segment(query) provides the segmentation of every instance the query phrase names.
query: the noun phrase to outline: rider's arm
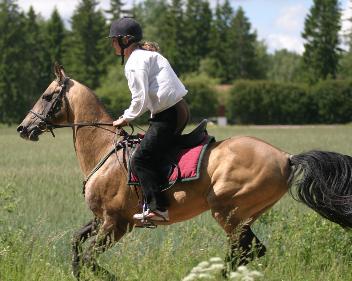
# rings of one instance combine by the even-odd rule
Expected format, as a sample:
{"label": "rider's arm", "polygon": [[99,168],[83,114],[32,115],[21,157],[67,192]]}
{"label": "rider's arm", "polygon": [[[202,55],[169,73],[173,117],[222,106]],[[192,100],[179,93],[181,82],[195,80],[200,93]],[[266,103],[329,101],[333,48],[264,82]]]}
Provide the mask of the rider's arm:
{"label": "rider's arm", "polygon": [[149,100],[148,91],[149,88],[147,71],[143,69],[137,69],[135,70],[130,70],[126,72],[126,76],[128,81],[128,85],[130,90],[132,94],[132,99],[129,108],[124,111],[123,118],[128,122],[133,120],[138,117],[144,113],[148,110],[148,104]]}

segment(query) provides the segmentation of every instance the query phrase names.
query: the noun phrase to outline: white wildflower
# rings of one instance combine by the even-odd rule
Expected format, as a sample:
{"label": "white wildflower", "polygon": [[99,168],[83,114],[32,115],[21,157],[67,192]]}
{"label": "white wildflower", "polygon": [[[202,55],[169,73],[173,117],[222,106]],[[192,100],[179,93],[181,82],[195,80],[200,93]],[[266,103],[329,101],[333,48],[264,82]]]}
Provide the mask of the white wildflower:
{"label": "white wildflower", "polygon": [[230,280],[239,281],[254,281],[257,277],[259,278],[263,276],[260,272],[256,271],[252,271],[248,270],[248,268],[244,266],[239,266],[241,267],[238,267],[236,272],[231,272],[230,275]]}
{"label": "white wildflower", "polygon": [[262,277],[263,275],[261,272],[257,271],[251,271],[251,275],[255,277]]}
{"label": "white wildflower", "polygon": [[205,261],[201,262],[200,262],[197,267],[200,268],[205,268],[209,266],[210,265],[209,262]]}
{"label": "white wildflower", "polygon": [[212,257],[214,258],[210,258],[209,261],[211,263],[221,263],[224,261],[219,257]]}
{"label": "white wildflower", "polygon": [[[217,257],[212,258],[208,260],[210,261],[205,261],[201,262],[191,270],[190,274],[183,278],[182,281],[195,281],[203,279],[204,280],[211,280],[215,279],[218,274],[225,268],[225,266],[221,259]],[[239,266],[235,272],[230,272],[229,279],[235,281],[254,281],[258,278],[264,276],[260,272],[255,270],[251,271],[245,266]]]}
{"label": "white wildflower", "polygon": [[0,250],[0,256],[4,256],[9,252],[9,248],[11,247],[8,246]]}
{"label": "white wildflower", "polygon": [[231,272],[230,275],[230,279],[234,279],[235,280],[240,278],[241,276],[241,274],[237,272]]}
{"label": "white wildflower", "polygon": [[181,280],[183,281],[191,281],[196,280],[197,276],[196,274],[192,273],[190,273],[190,274],[186,276],[186,277]]}
{"label": "white wildflower", "polygon": [[243,273],[247,273],[248,271],[247,267],[243,266],[239,266],[237,269],[238,272]]}
{"label": "white wildflower", "polygon": [[215,271],[217,270],[221,271],[220,270],[224,269],[224,265],[222,264],[212,264],[210,268],[210,269],[214,271],[215,269]]}
{"label": "white wildflower", "polygon": [[207,274],[201,273],[203,274],[199,274],[198,277],[200,279],[214,279],[214,276],[210,275],[211,274]]}

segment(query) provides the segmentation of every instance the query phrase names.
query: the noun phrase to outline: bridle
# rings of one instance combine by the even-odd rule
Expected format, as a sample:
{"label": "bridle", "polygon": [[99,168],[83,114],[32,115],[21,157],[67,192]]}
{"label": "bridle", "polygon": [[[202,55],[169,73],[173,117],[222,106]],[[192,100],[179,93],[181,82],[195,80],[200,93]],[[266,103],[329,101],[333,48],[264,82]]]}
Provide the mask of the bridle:
{"label": "bridle", "polygon": [[[85,122],[75,123],[59,124],[55,124],[51,121],[55,114],[60,111],[63,104],[63,100],[67,99],[66,95],[68,84],[71,78],[66,76],[60,85],[60,89],[59,93],[55,98],[51,104],[48,110],[44,109],[42,113],[39,113],[32,110],[28,111],[31,113],[41,120],[41,121],[38,125],[39,130],[43,132],[50,131],[53,137],[55,136],[53,129],[57,128],[89,126],[97,127],[102,126],[112,126],[112,123],[96,122]],[[67,118],[69,115],[68,108],[67,110]],[[45,99],[44,95],[42,98]]]}

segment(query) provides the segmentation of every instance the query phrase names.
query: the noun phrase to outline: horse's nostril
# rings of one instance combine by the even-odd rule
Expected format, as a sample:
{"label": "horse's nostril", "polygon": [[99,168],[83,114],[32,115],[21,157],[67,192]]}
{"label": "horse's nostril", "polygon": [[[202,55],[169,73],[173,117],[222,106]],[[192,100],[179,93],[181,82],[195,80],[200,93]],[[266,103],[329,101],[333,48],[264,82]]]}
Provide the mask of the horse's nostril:
{"label": "horse's nostril", "polygon": [[17,132],[21,133],[23,131],[24,127],[21,125],[17,127]]}

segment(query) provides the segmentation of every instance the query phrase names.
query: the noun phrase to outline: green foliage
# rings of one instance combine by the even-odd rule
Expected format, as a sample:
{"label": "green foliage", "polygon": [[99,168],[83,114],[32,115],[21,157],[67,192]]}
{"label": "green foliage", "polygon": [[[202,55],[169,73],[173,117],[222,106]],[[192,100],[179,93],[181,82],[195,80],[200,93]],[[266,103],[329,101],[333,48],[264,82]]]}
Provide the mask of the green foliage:
{"label": "green foliage", "polygon": [[254,42],[255,46],[255,55],[256,59],[255,64],[255,78],[258,79],[267,79],[268,77],[268,73],[270,69],[270,56],[268,53],[267,46],[264,40],[260,41],[258,41]]}
{"label": "green foliage", "polygon": [[72,30],[65,39],[65,45],[70,46],[65,53],[64,60],[64,64],[74,78],[93,89],[97,88],[100,84],[102,76],[106,73],[106,70],[108,54],[112,52],[109,39],[107,41],[108,29],[102,11],[96,9],[97,1],[93,0],[81,0],[78,5],[72,17]]}
{"label": "green foliage", "polygon": [[101,86],[97,90],[97,94],[107,108],[111,115],[117,117],[122,115],[124,110],[128,108],[130,104],[131,100],[131,94],[127,82],[125,75],[124,77],[124,72],[123,67],[119,65],[114,65],[116,66],[111,66],[108,72],[107,76],[104,80]]}
{"label": "green foliage", "polygon": [[163,19],[159,35],[161,40],[160,45],[163,54],[167,58],[177,74],[184,73],[185,71],[185,66],[183,58],[186,52],[186,51],[183,47],[186,41],[185,40],[186,29],[184,20],[183,1],[181,0],[172,0],[170,5],[162,18]]}
{"label": "green foliage", "polygon": [[134,6],[133,11],[134,15],[143,28],[143,37],[148,41],[155,41],[159,43],[163,50],[165,46],[163,43],[163,40],[167,40],[167,34],[163,32],[163,26],[165,23],[165,19],[168,7],[167,3],[162,0],[146,0],[141,2]]}
{"label": "green foliage", "polygon": [[182,49],[184,49],[183,63],[185,66],[187,72],[193,72],[198,70],[200,64],[200,60],[208,54],[209,50],[209,43],[211,26],[212,14],[209,5],[209,1],[199,0],[188,0],[187,2],[185,14],[185,41],[182,46]]}
{"label": "green foliage", "polygon": [[[18,201],[18,194],[16,194],[16,191],[13,182],[9,181],[8,183],[1,183],[0,186],[0,209],[1,209],[10,213],[14,212],[19,202]],[[0,220],[0,225],[1,223],[1,218]]]}
{"label": "green foliage", "polygon": [[211,75],[216,74],[215,78],[219,78],[221,82],[225,82],[231,80],[229,77],[230,73],[228,71],[227,67],[229,64],[228,52],[232,50],[228,43],[228,36],[231,26],[231,21],[233,17],[233,10],[228,0],[225,0],[223,5],[221,5],[217,2],[214,19],[213,18],[211,29],[211,39],[209,42],[209,46],[210,50],[209,57],[206,61],[202,61],[201,65],[203,70],[210,70],[210,72],[206,72],[206,74]]}
{"label": "green foliage", "polygon": [[205,75],[198,75],[194,74],[192,75],[188,75],[183,81],[188,92],[185,98],[190,108],[191,116],[192,120],[196,121],[216,115],[216,112],[218,104],[217,98],[215,94],[214,86],[216,81]]}
{"label": "green foliage", "polygon": [[244,11],[241,7],[234,13],[229,1],[225,0],[223,5],[217,4],[215,11],[215,17],[212,22],[211,35],[211,39],[209,42],[210,52],[208,57],[201,61],[200,67],[200,71],[207,73],[207,74],[220,79],[222,83],[227,83],[237,79],[258,79],[265,78],[266,74],[267,57],[265,45],[261,44],[257,40],[256,32],[252,32],[249,20],[245,15]]}
{"label": "green foliage", "polygon": [[[72,29],[66,30],[59,12],[54,8],[51,17],[46,21],[39,17],[32,8],[25,15],[18,7],[15,0],[1,0],[0,7],[0,122],[9,124],[20,121],[35,99],[47,86],[52,79],[52,67],[54,60],[62,63],[71,77],[98,91],[104,101],[113,113],[119,115],[129,105],[130,97],[123,75],[113,75],[109,67],[116,62],[110,40],[105,39],[108,33],[107,17],[109,21],[131,12],[142,25],[145,39],[158,42],[162,53],[170,62],[177,74],[185,76],[189,73],[198,72],[216,79],[222,83],[228,83],[240,79],[269,79],[275,82],[307,82],[314,83],[331,78],[348,79],[352,77],[352,57],[350,51],[343,55],[338,69],[340,54],[338,32],[341,28],[339,4],[337,0],[315,0],[305,23],[305,28],[302,34],[305,40],[305,52],[303,57],[285,50],[276,51],[274,55],[269,55],[264,42],[258,41],[256,33],[241,7],[234,11],[230,1],[217,1],[215,9],[211,10],[209,0],[174,0],[170,1],[154,0],[135,1],[132,11],[124,10],[124,1],[112,0],[106,16],[97,8],[98,0],[80,0],[70,21]],[[326,93],[322,100],[316,92],[306,94],[315,96],[315,104],[308,106],[308,111],[316,113],[317,117],[307,116],[306,122],[349,122],[348,113],[344,106],[335,107],[347,97],[347,89],[334,95],[330,88],[318,90]],[[202,113],[197,104],[194,111],[196,118],[212,114],[210,109]],[[275,110],[269,115],[278,116],[284,110],[281,105],[272,105]],[[274,98],[271,92],[265,99],[268,105],[280,99]],[[283,122],[293,122],[301,117],[287,117]],[[306,106],[305,101],[300,101],[298,106]],[[288,111],[298,111],[285,105]],[[291,89],[290,85],[279,87]],[[278,120],[270,116],[267,120]],[[250,104],[255,104],[256,96]],[[195,78],[193,73],[188,80]],[[264,99],[264,92],[259,95]]]}
{"label": "green foliage", "polygon": [[312,123],[316,122],[316,110],[309,92],[306,87],[298,84],[286,84],[267,81],[238,81],[235,82],[230,94],[228,106],[228,117],[233,122],[243,124],[297,124]]}
{"label": "green foliage", "polygon": [[30,7],[24,28],[26,44],[26,48],[22,51],[25,55],[25,65],[24,65],[26,73],[31,73],[29,78],[33,81],[27,85],[26,90],[27,94],[30,98],[29,103],[31,102],[43,92],[51,81],[51,70],[52,64],[48,50],[45,44],[45,31],[43,23],[42,23],[32,7]]}
{"label": "green foliage", "polygon": [[340,62],[338,74],[338,79],[351,79],[352,77],[352,49],[349,49],[351,50],[347,52],[342,55],[340,59]]}
{"label": "green foliage", "polygon": [[305,50],[303,56],[304,65],[307,71],[306,74],[308,81],[315,83],[321,79],[325,79],[329,77],[336,78],[340,51],[339,46],[340,41],[338,32],[341,28],[341,14],[338,0],[313,0],[314,3],[305,21],[304,31],[302,35],[306,42],[304,43]]}
{"label": "green foliage", "polygon": [[110,21],[119,19],[121,17],[123,10],[124,3],[120,0],[110,0],[110,7],[109,9],[105,11],[110,17]]}
{"label": "green foliage", "polygon": [[64,45],[63,44],[66,33],[66,32],[63,21],[60,16],[57,9],[55,7],[54,10],[51,15],[51,16],[46,25],[46,36],[45,41],[46,39],[47,44],[46,48],[49,53],[50,57],[50,62],[55,63],[53,62],[57,62],[61,63],[62,62]]}
{"label": "green foliage", "polygon": [[229,47],[226,54],[229,63],[226,64],[227,68],[226,72],[227,74],[226,81],[228,82],[237,79],[256,79],[263,78],[264,74],[260,72],[259,63],[256,57],[256,50],[257,36],[255,32],[251,32],[251,25],[248,18],[245,15],[244,10],[240,7],[236,12],[232,20],[230,29],[228,35],[228,43]]}
{"label": "green foliage", "polygon": [[23,116],[35,99],[46,87],[50,78],[50,74],[47,70],[49,61],[44,45],[44,40],[42,34],[42,29],[36,14],[31,7],[27,15],[20,12],[14,1],[0,1],[0,50],[0,122],[10,123],[19,121]]}
{"label": "green foliage", "polygon": [[[0,4],[0,51],[0,121],[3,122],[9,123],[16,120],[18,116],[14,113],[17,112],[24,113],[21,109],[26,103],[22,100],[19,97],[23,89],[22,84],[16,83],[19,76],[22,78],[21,65],[16,59],[21,56],[21,49],[23,43],[21,33],[23,33],[24,15],[19,13],[18,6],[12,1],[1,1]],[[12,46],[12,48],[8,48],[8,46]],[[19,103],[18,107],[15,105]]]}
{"label": "green foliage", "polygon": [[311,88],[302,84],[291,84],[267,81],[239,81],[234,84],[230,94],[228,108],[228,115],[231,120],[237,123],[246,124],[293,124],[316,123],[346,123],[352,121],[351,113],[352,101],[352,81],[340,81],[328,80],[320,82]]}
{"label": "green foliage", "polygon": [[352,81],[341,81],[325,80],[327,81],[322,81],[315,85],[312,89],[312,94],[314,98],[314,102],[317,106],[318,110],[319,122],[322,123],[344,123],[351,122],[352,120],[351,110],[352,106]]}
{"label": "green foliage", "polygon": [[285,49],[274,52],[274,54],[270,56],[270,66],[268,70],[267,77],[269,80],[277,82],[296,82],[300,80],[300,71],[302,71],[301,62],[301,56],[295,53],[289,51]]}

